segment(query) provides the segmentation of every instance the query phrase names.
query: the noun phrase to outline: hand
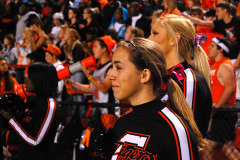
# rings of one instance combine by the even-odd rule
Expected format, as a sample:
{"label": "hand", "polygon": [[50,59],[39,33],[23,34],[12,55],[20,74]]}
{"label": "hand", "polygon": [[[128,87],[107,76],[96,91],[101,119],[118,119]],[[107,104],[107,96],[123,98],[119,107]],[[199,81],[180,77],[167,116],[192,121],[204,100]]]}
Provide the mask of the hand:
{"label": "hand", "polygon": [[13,116],[11,115],[12,114],[6,111],[2,110],[1,109],[0,113],[3,117],[9,121]]}
{"label": "hand", "polygon": [[235,69],[236,68],[238,68],[240,64],[236,62],[234,64]]}
{"label": "hand", "polygon": [[66,84],[67,83],[72,86],[73,86],[75,82],[68,78],[66,79],[64,79],[64,83]]}
{"label": "hand", "polygon": [[86,76],[87,77],[91,76],[90,75],[90,73],[91,71],[85,67],[85,66],[82,62],[81,67],[82,65],[82,70]]}

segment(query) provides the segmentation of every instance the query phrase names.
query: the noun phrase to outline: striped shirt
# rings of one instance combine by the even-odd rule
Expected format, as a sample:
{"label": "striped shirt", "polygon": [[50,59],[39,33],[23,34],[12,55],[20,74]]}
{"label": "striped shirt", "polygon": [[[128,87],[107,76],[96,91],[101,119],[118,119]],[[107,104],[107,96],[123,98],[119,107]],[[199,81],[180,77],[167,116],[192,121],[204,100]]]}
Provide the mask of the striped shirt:
{"label": "striped shirt", "polygon": [[143,104],[137,106],[133,106],[133,110],[122,116],[115,124],[114,129],[115,140],[117,143],[116,149],[112,157],[112,160],[116,160],[121,159],[121,160],[134,159],[165,160],[199,160],[199,155],[196,140],[193,135],[193,133],[188,124],[186,120],[174,112],[171,108],[167,107],[164,103],[157,99],[156,100]]}
{"label": "striped shirt", "polygon": [[184,66],[184,70],[181,74],[183,75],[183,81],[182,79],[180,83],[177,78],[174,74],[171,74],[171,78],[177,83],[183,92],[190,107],[193,110],[194,118],[200,131],[205,138],[207,132],[211,114],[212,106],[212,99],[211,92],[204,77],[198,72],[194,69],[185,61],[186,62],[180,63]]}

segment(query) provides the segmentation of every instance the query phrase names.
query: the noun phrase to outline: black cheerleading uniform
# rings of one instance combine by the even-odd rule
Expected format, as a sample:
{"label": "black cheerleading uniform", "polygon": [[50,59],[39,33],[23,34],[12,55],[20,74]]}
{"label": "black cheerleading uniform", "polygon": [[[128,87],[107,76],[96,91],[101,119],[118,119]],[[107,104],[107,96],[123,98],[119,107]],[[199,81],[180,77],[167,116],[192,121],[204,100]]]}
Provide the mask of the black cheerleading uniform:
{"label": "black cheerleading uniform", "polygon": [[171,74],[171,78],[177,83],[183,92],[190,107],[193,110],[194,118],[199,129],[203,136],[204,137],[205,137],[207,132],[211,115],[212,107],[212,99],[211,92],[204,77],[197,71],[190,66],[185,60],[182,64],[184,68],[184,72],[181,72],[183,76],[183,80],[179,81],[175,74]]}
{"label": "black cheerleading uniform", "polygon": [[59,122],[60,118],[57,116],[56,101],[52,98],[47,99],[37,96],[31,96],[28,100],[26,104],[29,108],[28,114],[20,119],[13,118],[9,120],[9,123],[19,136],[18,153],[18,160],[55,160],[54,155],[53,145],[54,139]]}
{"label": "black cheerleading uniform", "polygon": [[112,157],[112,160],[124,160],[137,159],[160,160],[199,160],[199,155],[198,151],[197,142],[194,136],[192,131],[189,126],[187,121],[182,117],[178,115],[171,109],[158,99],[153,100],[153,101],[143,104],[137,106],[133,106],[133,110],[119,118],[114,127],[114,131],[115,141],[117,145],[115,152]]}

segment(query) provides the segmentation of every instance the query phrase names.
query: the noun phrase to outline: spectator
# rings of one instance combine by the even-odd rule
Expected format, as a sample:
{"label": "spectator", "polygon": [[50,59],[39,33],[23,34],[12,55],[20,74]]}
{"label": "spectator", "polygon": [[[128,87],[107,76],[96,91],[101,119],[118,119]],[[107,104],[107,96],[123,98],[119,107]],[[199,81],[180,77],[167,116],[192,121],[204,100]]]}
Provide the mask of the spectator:
{"label": "spectator", "polygon": [[16,34],[15,38],[16,42],[18,42],[22,40],[22,32],[25,27],[27,27],[27,25],[29,22],[31,16],[29,15],[34,15],[36,17],[40,18],[38,14],[36,12],[32,11],[30,11],[30,7],[28,3],[24,3],[21,5],[20,16],[21,16],[19,21],[17,23],[16,30]]}
{"label": "spectator", "polygon": [[178,10],[177,5],[177,0],[164,0],[164,5],[165,11],[163,13],[162,12],[160,16],[163,16],[167,14],[178,14],[182,13]]}
{"label": "spectator", "polygon": [[119,4],[114,0],[109,0],[108,3],[102,8],[101,6],[102,10],[102,14],[103,16],[102,23],[103,29],[106,30],[109,26],[111,22],[112,17],[115,11],[119,6]]}
{"label": "spectator", "polygon": [[[112,82],[112,86],[115,97],[120,100],[128,100],[131,104],[133,110],[124,115],[118,119],[114,126],[114,142],[116,143],[115,152],[112,156],[112,159],[121,159],[135,153],[142,153],[140,154],[134,154],[134,158],[139,159],[143,159],[147,157],[149,159],[166,159],[171,160],[182,159],[186,160],[195,159],[199,159],[198,147],[200,148],[204,147],[204,141],[194,121],[193,115],[190,108],[179,87],[171,78],[167,78],[166,64],[163,53],[157,44],[149,40],[141,38],[135,38],[126,42],[120,42],[112,58],[113,68],[109,76]],[[166,86],[170,97],[168,106],[160,100],[159,93],[161,86]]]}
{"label": "spectator", "polygon": [[[44,48],[45,52],[45,58],[47,62],[53,65],[56,69],[58,71],[64,68],[64,67],[61,62],[60,60],[59,62],[59,57],[61,54],[61,50],[56,46],[52,44],[53,45],[48,46],[48,48]],[[62,99],[62,93],[64,85],[64,81],[63,80],[59,80],[61,81],[58,81],[57,94],[56,99],[57,101],[61,101]]]}
{"label": "spectator", "polygon": [[151,21],[145,17],[145,16],[140,13],[140,10],[139,3],[135,1],[133,2],[131,2],[128,9],[130,17],[126,20],[126,26],[129,27],[127,26],[137,27],[143,30],[144,32],[144,36],[147,37],[150,35],[150,25]]}
{"label": "spectator", "polygon": [[73,7],[72,2],[69,0],[58,0],[60,4],[60,9],[61,7],[60,12],[61,13],[62,13],[64,17],[65,23],[70,21],[68,17],[68,13],[70,8]]}
{"label": "spectator", "polygon": [[56,154],[54,154],[53,143],[57,128],[60,121],[57,108],[56,103],[54,98],[56,94],[57,85],[58,81],[57,73],[55,67],[50,64],[42,63],[35,63],[30,66],[28,72],[28,76],[25,80],[26,86],[26,91],[36,93],[36,96],[32,96],[27,99],[26,106],[28,106],[28,109],[24,115],[20,118],[13,117],[9,112],[2,110],[0,112],[2,116],[8,120],[8,122],[14,131],[19,135],[18,154],[18,159],[21,160],[56,160]]}
{"label": "spectator", "polygon": [[[209,57],[213,58],[216,62],[211,68],[211,92],[213,96],[213,108],[233,108],[236,101],[236,74],[234,66],[228,57],[230,53],[231,49],[231,41],[226,38],[218,37],[212,39],[212,43],[209,47]],[[214,159],[214,149],[217,147],[221,147],[221,149],[228,158],[234,160],[240,160],[240,154],[236,149],[233,142],[236,136],[235,130],[235,126],[238,117],[236,112],[225,112],[219,111],[214,113],[213,112],[211,128],[209,134],[208,132],[207,138],[208,144],[204,151],[204,160],[210,160]]]}
{"label": "spectator", "polygon": [[68,17],[70,21],[70,24],[68,25],[69,27],[75,29],[78,33],[79,31],[79,21],[77,20],[78,14],[78,10],[75,8],[69,8],[68,13]]}
{"label": "spectator", "polygon": [[15,92],[15,88],[18,84],[18,83],[15,78],[12,77],[9,73],[8,66],[6,60],[0,57],[0,79],[1,77],[0,86],[1,86],[0,89],[0,96],[1,96],[7,93],[13,93]]}
{"label": "spectator", "polygon": [[[83,48],[79,40],[80,38],[79,34],[78,33],[75,29],[71,28],[67,28],[64,35],[64,41],[66,42],[64,46],[64,50],[67,58],[66,59],[66,63],[70,63],[71,64],[82,60],[87,57],[86,53],[85,53]],[[81,71],[79,72],[77,72],[70,77],[70,79],[79,83],[85,83],[87,79],[83,72]],[[79,95],[73,95],[73,101],[78,102],[84,102],[84,97],[85,96],[77,94]],[[83,118],[85,117],[85,107],[86,106],[82,105],[80,107],[80,117]]]}
{"label": "spectator", "polygon": [[56,44],[59,39],[58,34],[60,30],[63,23],[63,15],[60,13],[55,13],[53,16],[53,21],[55,26],[52,28],[51,33],[54,37],[54,44]]}
{"label": "spectator", "polygon": [[0,16],[0,23],[1,29],[0,36],[0,40],[4,40],[3,39],[6,33],[7,34],[11,34],[15,35],[17,20],[18,22],[17,11],[17,7],[15,3],[10,1],[11,0],[6,0],[8,1],[3,1],[5,2],[4,6],[4,10],[5,12],[1,15]]}
{"label": "spectator", "polygon": [[128,26],[125,33],[125,40],[129,40],[133,38],[134,37],[144,37],[144,32],[140,29],[136,27],[135,28],[131,26]]}
{"label": "spectator", "polygon": [[[30,43],[30,48],[33,53],[34,51],[35,57],[35,62],[45,62],[44,49],[43,51],[42,47],[45,47],[46,39],[47,41],[47,36],[43,30],[43,28],[42,30],[43,25],[42,21],[38,18],[36,16],[30,23],[30,27],[32,31],[31,33],[30,31],[30,38],[31,36]],[[35,36],[37,37],[35,40]]]}
{"label": "spectator", "polygon": [[102,27],[99,24],[97,20],[96,18],[95,20],[95,15],[100,13],[98,8],[93,8],[87,7],[89,8],[85,8],[83,12],[83,22],[85,19],[86,23],[84,28],[82,27],[80,31],[81,35],[83,39],[84,42],[86,39],[86,32],[88,32],[88,30],[95,30],[96,33],[98,37],[102,35],[103,31]]}
{"label": "spectator", "polygon": [[[183,92],[190,107],[193,111],[195,120],[198,127],[203,136],[205,137],[207,132],[210,119],[211,115],[212,105],[212,99],[210,89],[210,69],[207,57],[203,50],[199,44],[194,44],[195,36],[195,29],[191,22],[187,19],[183,17],[171,14],[161,17],[152,29],[152,32],[149,38],[151,40],[158,43],[164,54],[166,58],[166,66],[169,72],[171,78],[179,85]],[[175,72],[180,72],[179,74],[183,76],[182,78],[171,73],[174,69],[178,70],[179,68],[183,68]],[[164,98],[163,98],[162,100],[168,100]]]}
{"label": "spectator", "polygon": [[[23,29],[22,36],[23,40],[18,43],[17,44],[17,50],[18,60],[17,64],[20,65],[27,65],[27,60],[26,56],[31,53],[30,46],[30,37],[31,39],[30,35],[31,29],[27,27]],[[19,84],[22,84],[24,81],[24,74],[25,68],[16,68],[16,78]]]}
{"label": "spectator", "polygon": [[109,27],[110,28],[114,28],[118,34],[119,39],[120,38],[124,38],[125,37],[126,25],[125,23],[128,17],[128,13],[127,9],[126,9],[123,7],[118,7],[115,12],[112,18],[112,21]]}
{"label": "spectator", "polygon": [[[202,47],[206,54],[208,55],[209,52],[208,47],[210,46],[211,40],[212,38],[217,37],[224,37],[223,34],[218,33],[214,31],[212,27],[206,26],[196,25],[196,29],[197,33],[202,33],[207,35],[208,37],[204,43],[202,43]],[[216,20],[215,10],[214,9],[210,9],[206,11],[204,15],[204,20],[208,21],[212,21]],[[211,58],[209,58],[209,64],[212,65],[216,62]],[[202,14],[203,13],[199,12],[201,14],[199,14],[195,12],[195,13],[199,15],[196,16],[200,18],[198,19],[203,19]],[[194,12],[195,8],[198,10],[199,10],[199,8],[193,7],[191,11]]]}
{"label": "spectator", "polygon": [[[240,49],[240,19],[237,17],[231,15],[230,7],[229,3],[219,3],[216,8],[216,14],[218,18],[218,20],[212,21],[205,21],[191,17],[185,15],[185,17],[190,18],[195,24],[200,25],[213,27],[214,30],[224,35],[224,36],[232,41],[232,46],[233,44],[232,50],[233,51],[229,52],[229,57],[233,63],[236,69],[237,75],[240,75],[239,73],[240,71],[239,67],[240,65],[240,53],[239,55]],[[240,87],[239,82],[240,84],[239,77],[237,79],[237,98],[239,101],[240,97]]]}
{"label": "spectator", "polygon": [[[6,34],[4,37],[4,48],[3,53],[0,57],[6,60],[6,61],[8,65],[13,64],[17,64],[17,60],[18,60],[16,47],[14,47],[15,40],[13,35],[11,34]],[[15,74],[15,70],[14,68],[10,68],[9,70],[10,74],[15,76],[16,72]]]}
{"label": "spectator", "polygon": [[59,60],[62,61],[63,64],[66,63],[66,57],[64,49],[64,44],[67,42],[64,40],[64,36],[66,28],[65,26],[61,26],[61,28],[58,34],[59,41],[56,43],[56,46],[60,48],[61,50],[61,55],[59,56]]}
{"label": "spectator", "polygon": [[234,62],[235,67],[239,67],[240,63],[240,55],[239,57],[240,43],[240,20],[236,17],[231,15],[230,12],[230,7],[229,3],[219,3],[216,8],[216,14],[218,18],[218,20],[212,21],[206,21],[202,20],[192,17],[185,15],[184,16],[188,18],[196,24],[198,25],[207,26],[213,27],[215,31],[217,31],[222,34],[233,42],[233,51],[230,53],[229,58],[232,59],[237,59],[235,63]]}
{"label": "spectator", "polygon": [[[34,55],[34,53],[31,53],[26,56],[27,61],[27,65],[29,65],[29,66],[35,62]],[[24,75],[24,77],[27,77],[28,70],[28,66],[25,70]]]}
{"label": "spectator", "polygon": [[[109,74],[112,63],[111,62],[112,49],[115,47],[116,43],[115,39],[114,41],[110,36],[104,36],[100,38],[97,38],[95,42],[94,43],[93,50],[94,56],[98,61],[98,65],[96,69],[91,76],[90,71],[91,70],[86,69],[84,65],[82,65],[83,72],[91,83],[89,84],[83,84],[77,83],[71,80],[70,80],[65,81],[75,88],[79,90],[84,92],[93,94],[93,102],[102,103],[114,103],[115,99],[112,93],[111,86],[111,82],[109,78]],[[114,123],[114,120],[112,122],[110,118],[110,124],[108,123],[104,123],[103,119],[101,119],[105,117],[107,120],[107,114],[113,114],[109,117],[115,118],[113,116],[115,113],[115,109],[111,108],[112,109],[99,107],[95,108],[94,106],[92,113],[92,118],[91,122],[89,126],[85,131],[85,137],[82,143],[87,147],[89,147],[89,143],[91,132],[94,129],[95,136],[102,132],[106,129],[112,128]],[[90,147],[93,147],[92,144],[90,144]],[[103,128],[100,126],[104,126]],[[96,138],[92,138],[90,139],[94,139]],[[118,116],[120,116],[119,113]]]}

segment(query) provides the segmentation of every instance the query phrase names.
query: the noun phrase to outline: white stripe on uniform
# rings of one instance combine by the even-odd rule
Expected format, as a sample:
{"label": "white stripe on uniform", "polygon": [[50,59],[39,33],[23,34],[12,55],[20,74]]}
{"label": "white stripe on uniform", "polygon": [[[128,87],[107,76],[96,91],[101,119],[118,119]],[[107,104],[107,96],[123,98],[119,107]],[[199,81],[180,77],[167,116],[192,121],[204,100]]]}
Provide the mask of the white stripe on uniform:
{"label": "white stripe on uniform", "polygon": [[193,104],[192,106],[193,102],[194,88],[194,77],[192,72],[189,68],[185,70],[184,71],[186,75],[186,88],[185,86],[186,94],[186,99],[191,109],[193,109]]}
{"label": "white stripe on uniform", "polygon": [[176,115],[170,110],[166,107],[160,111],[168,118],[175,128],[176,130],[177,136],[178,134],[180,148],[181,154],[181,159],[184,160],[190,160],[191,158],[189,148],[188,137],[185,129],[183,125]]}
{"label": "white stripe on uniform", "polygon": [[48,113],[47,117],[44,123],[42,129],[41,127],[40,134],[35,138],[29,137],[26,133],[22,128],[22,127],[17,124],[19,123],[16,123],[14,119],[10,119],[9,124],[10,122],[10,124],[24,140],[28,143],[35,146],[39,144],[43,139],[48,130],[49,126],[50,127],[52,119],[53,119],[55,108],[55,103],[53,99],[51,97],[49,100],[50,105],[48,109],[49,110]]}

